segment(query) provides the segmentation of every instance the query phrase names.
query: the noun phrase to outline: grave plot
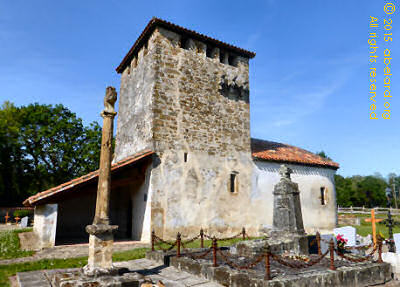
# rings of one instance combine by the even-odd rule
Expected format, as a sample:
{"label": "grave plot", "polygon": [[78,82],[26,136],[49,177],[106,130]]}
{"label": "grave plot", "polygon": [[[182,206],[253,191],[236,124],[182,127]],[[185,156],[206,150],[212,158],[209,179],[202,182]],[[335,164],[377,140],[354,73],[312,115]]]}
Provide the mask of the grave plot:
{"label": "grave plot", "polygon": [[[153,250],[145,255],[149,259],[154,260],[218,283],[227,286],[304,286],[308,284],[330,284],[330,286],[367,286],[375,284],[382,284],[391,280],[391,268],[389,264],[383,262],[381,257],[382,249],[381,239],[376,246],[371,245],[361,247],[364,249],[368,249],[358,255],[350,252],[361,249],[360,246],[348,246],[342,249],[335,246],[333,239],[329,243],[329,248],[323,253],[321,249],[322,238],[317,234],[318,253],[305,255],[296,253],[289,250],[282,250],[282,246],[270,245],[268,240],[247,240],[230,247],[218,247],[218,240],[214,238],[211,246],[207,248],[188,249],[184,247],[190,240],[185,242],[178,236],[176,242],[167,242],[156,236],[153,237]],[[165,244],[162,250],[154,250],[158,242]],[[250,250],[244,250],[243,244],[248,245]]]}

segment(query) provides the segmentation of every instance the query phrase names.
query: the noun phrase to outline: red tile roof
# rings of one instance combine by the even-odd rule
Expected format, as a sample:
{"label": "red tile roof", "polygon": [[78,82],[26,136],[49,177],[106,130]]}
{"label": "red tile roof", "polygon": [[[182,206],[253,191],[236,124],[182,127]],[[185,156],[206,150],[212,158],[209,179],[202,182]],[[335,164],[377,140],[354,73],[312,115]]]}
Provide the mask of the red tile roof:
{"label": "red tile roof", "polygon": [[308,165],[325,167],[337,169],[339,168],[339,164],[330,160],[321,157],[313,153],[297,147],[281,143],[263,140],[255,139],[251,139],[251,144],[252,154],[253,158],[263,160],[270,161],[291,163]]}
{"label": "red tile roof", "polygon": [[[30,197],[23,202],[24,206],[29,206],[36,205],[38,202],[60,193],[87,182],[91,180],[97,179],[100,170],[96,170],[80,177],[67,182],[60,185],[47,190],[36,194]],[[143,150],[116,163],[112,164],[111,171],[113,172],[125,166],[131,165],[139,160],[149,156],[153,154],[154,152],[150,150]]]}
{"label": "red tile roof", "polygon": [[129,51],[120,64],[116,69],[117,73],[122,73],[126,66],[128,66],[132,59],[138,52],[144,44],[148,39],[154,30],[158,26],[163,27],[167,29],[187,36],[222,48],[228,51],[232,51],[239,55],[251,58],[255,57],[255,53],[243,49],[226,43],[199,33],[174,24],[170,22],[154,17],[153,17],[143,31]]}

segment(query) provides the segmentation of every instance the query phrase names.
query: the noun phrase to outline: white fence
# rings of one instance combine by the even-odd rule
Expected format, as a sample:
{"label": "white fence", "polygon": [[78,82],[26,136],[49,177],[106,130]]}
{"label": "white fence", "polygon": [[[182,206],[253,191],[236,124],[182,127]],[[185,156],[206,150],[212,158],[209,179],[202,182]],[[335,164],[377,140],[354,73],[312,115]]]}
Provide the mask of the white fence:
{"label": "white fence", "polygon": [[[370,214],[372,208],[360,207],[342,207],[338,206],[337,211],[338,209],[338,213],[355,214]],[[388,212],[389,208],[375,207],[375,214],[385,214]],[[396,215],[400,215],[400,209],[390,208],[391,214]]]}

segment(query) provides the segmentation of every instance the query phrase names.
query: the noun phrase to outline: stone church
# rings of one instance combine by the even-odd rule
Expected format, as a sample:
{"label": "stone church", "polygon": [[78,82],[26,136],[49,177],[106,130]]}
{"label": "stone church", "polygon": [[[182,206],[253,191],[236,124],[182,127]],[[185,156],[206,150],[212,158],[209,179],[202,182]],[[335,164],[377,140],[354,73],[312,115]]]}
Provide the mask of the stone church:
{"label": "stone church", "polygon": [[[116,70],[121,76],[115,152],[112,166],[111,223],[120,226],[115,238],[149,241],[153,229],[160,238],[173,238],[179,230],[185,237],[197,234],[201,226],[210,233],[227,235],[238,232],[244,226],[252,237],[272,224],[273,187],[279,180],[278,168],[283,163],[293,169],[292,180],[299,185],[304,225],[307,232],[329,230],[336,226],[336,202],[334,177],[338,164],[296,147],[280,143],[250,138],[250,116],[249,61],[255,57],[254,53],[220,41],[154,17],[145,28]],[[87,240],[85,226],[92,223],[94,214],[98,171],[86,175],[30,197],[24,201],[25,206],[35,206],[35,231],[39,236],[43,247],[79,239]]]}

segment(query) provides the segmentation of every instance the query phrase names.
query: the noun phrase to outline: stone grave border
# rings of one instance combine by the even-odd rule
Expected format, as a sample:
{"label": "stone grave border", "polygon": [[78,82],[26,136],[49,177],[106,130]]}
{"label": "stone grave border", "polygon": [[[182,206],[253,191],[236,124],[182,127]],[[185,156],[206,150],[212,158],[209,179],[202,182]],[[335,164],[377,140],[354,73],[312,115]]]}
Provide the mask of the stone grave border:
{"label": "stone grave border", "polygon": [[[227,240],[222,238],[218,239],[206,234],[201,229],[200,234],[183,243],[180,232],[174,242],[168,242],[157,236],[152,231],[152,250],[146,254],[146,258],[163,263],[168,266],[173,266],[179,269],[205,278],[229,286],[290,286],[288,284],[304,284],[305,280],[309,283],[327,283],[339,286],[352,286],[359,284],[380,284],[391,280],[391,265],[383,262],[381,257],[382,251],[382,239],[379,240],[370,253],[362,257],[356,257],[346,254],[345,250],[372,247],[372,245],[365,246],[349,247],[343,249],[335,248],[333,238],[329,242],[329,248],[323,255],[321,251],[321,238],[318,232],[312,244],[318,243],[318,258],[309,261],[299,260],[286,260],[277,253],[271,252],[271,247],[267,245],[258,255],[252,256],[254,260],[244,266],[239,266],[232,261],[222,252],[223,248],[218,248],[218,240]],[[330,258],[330,265],[328,270],[306,271],[297,275],[290,275],[288,279],[271,279],[270,266],[270,259],[288,267],[297,269],[306,268],[318,263],[329,254]],[[201,249],[183,249],[184,245],[201,237]],[[334,267],[335,256],[357,264],[350,266]],[[250,269],[264,260],[265,272],[264,276]],[[212,247],[204,248],[203,237],[212,238]],[[212,262],[206,261],[199,262],[195,259],[201,259],[212,252]],[[226,239],[233,239],[241,235],[243,239],[247,239],[244,227],[242,232]],[[168,244],[169,247],[156,251],[155,244]],[[229,266],[217,266],[217,255]],[[378,262],[371,262],[376,251],[378,251]],[[176,248],[176,252],[172,249]]]}

